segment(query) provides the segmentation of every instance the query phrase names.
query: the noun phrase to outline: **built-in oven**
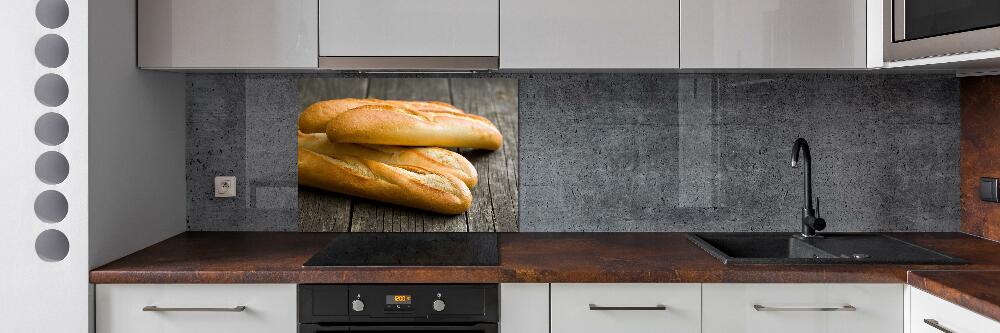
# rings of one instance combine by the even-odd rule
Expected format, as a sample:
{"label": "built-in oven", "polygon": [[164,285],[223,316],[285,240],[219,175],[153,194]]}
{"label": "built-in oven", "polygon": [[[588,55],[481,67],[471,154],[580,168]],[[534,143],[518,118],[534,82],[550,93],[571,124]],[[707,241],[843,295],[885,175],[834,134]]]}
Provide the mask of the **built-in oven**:
{"label": "built-in oven", "polygon": [[498,333],[499,303],[497,284],[406,284],[402,285],[374,284],[304,284],[298,286],[298,305],[299,333],[340,332],[357,332],[380,333],[407,332],[490,333]]}
{"label": "built-in oven", "polygon": [[886,61],[899,61],[972,52],[1000,49],[1000,0],[884,0],[884,56]]}

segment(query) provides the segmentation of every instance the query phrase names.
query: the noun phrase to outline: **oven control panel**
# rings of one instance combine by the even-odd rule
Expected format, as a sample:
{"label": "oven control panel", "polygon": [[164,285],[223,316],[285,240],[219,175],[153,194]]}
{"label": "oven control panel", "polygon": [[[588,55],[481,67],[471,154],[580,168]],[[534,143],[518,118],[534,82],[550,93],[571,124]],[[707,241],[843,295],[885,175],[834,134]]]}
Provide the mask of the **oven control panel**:
{"label": "oven control panel", "polygon": [[353,311],[350,316],[391,317],[421,317],[451,315],[456,316],[481,316],[487,312],[488,293],[496,288],[486,288],[482,285],[351,285],[348,290],[353,297],[353,302],[363,302],[369,306],[360,311]]}
{"label": "oven control panel", "polygon": [[408,312],[413,311],[412,296],[412,295],[396,294],[392,295],[385,295],[385,312]]}
{"label": "oven control panel", "polygon": [[407,285],[347,285],[317,284],[315,285],[299,285],[299,313],[301,322],[441,322],[487,322],[498,318],[498,285],[492,284],[435,285],[431,284]]}

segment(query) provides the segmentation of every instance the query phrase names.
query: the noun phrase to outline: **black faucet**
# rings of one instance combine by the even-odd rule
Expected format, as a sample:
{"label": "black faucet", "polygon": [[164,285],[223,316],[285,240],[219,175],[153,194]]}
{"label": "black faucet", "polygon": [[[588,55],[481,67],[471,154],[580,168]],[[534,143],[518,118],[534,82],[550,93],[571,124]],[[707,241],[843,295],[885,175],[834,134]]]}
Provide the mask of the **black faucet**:
{"label": "black faucet", "polygon": [[801,236],[806,238],[817,237],[816,232],[825,229],[826,225],[825,220],[817,216],[817,211],[813,209],[812,199],[811,164],[811,156],[808,144],[804,138],[798,138],[793,145],[792,157],[791,164],[793,168],[798,168],[800,164],[799,159],[800,150],[803,154],[803,164],[805,169],[803,173],[803,191],[802,224]]}

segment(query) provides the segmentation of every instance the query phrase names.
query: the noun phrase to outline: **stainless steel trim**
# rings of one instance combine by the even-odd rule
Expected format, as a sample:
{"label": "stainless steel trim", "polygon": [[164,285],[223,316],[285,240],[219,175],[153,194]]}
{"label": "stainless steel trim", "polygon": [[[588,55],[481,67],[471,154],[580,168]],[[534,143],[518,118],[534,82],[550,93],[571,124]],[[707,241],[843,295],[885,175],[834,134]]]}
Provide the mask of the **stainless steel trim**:
{"label": "stainless steel trim", "polygon": [[755,304],[753,306],[756,311],[806,311],[810,312],[839,311],[856,311],[855,307],[851,305],[846,305],[839,307],[772,307],[759,305]]}
{"label": "stainless steel trim", "polygon": [[146,306],[142,308],[142,311],[161,312],[242,312],[246,310],[247,306],[237,306],[230,308],[208,308],[186,307],[176,307],[172,308],[153,306]]}
{"label": "stainless steel trim", "polygon": [[595,311],[618,311],[622,310],[637,311],[650,311],[667,310],[667,307],[665,305],[645,306],[601,306],[593,304],[589,304],[589,309]]}
{"label": "stainless steel trim", "polygon": [[434,71],[448,71],[495,70],[499,68],[499,57],[487,56],[480,57],[476,56],[462,57],[336,57],[319,57],[319,69],[378,71],[419,71],[423,70]]}
{"label": "stainless steel trim", "polygon": [[937,320],[931,319],[924,319],[923,322],[928,325],[942,332],[949,333],[955,333],[955,332],[944,327],[940,325],[940,324]]}
{"label": "stainless steel trim", "polygon": [[[896,2],[905,2],[905,0],[883,0],[883,41],[884,53],[883,57],[886,62],[900,61],[967,53],[1000,49],[1000,27],[987,28],[952,34],[906,41],[896,41],[895,24],[905,24],[904,19],[896,20]],[[900,28],[904,37],[905,37],[905,28]],[[904,3],[900,8],[906,8]]]}

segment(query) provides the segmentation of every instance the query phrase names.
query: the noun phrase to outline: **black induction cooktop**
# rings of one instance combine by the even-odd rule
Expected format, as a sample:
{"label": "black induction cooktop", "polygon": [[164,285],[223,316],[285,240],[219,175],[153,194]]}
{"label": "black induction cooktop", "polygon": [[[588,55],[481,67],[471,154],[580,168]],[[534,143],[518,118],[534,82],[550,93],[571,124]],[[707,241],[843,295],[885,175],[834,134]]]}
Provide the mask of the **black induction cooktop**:
{"label": "black induction cooktop", "polygon": [[337,233],[326,246],[307,261],[303,266],[495,266],[499,264],[498,234],[494,233]]}

